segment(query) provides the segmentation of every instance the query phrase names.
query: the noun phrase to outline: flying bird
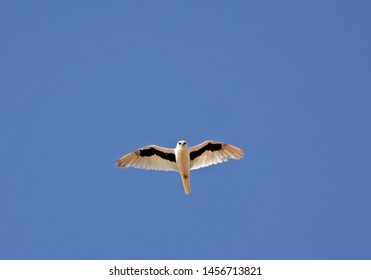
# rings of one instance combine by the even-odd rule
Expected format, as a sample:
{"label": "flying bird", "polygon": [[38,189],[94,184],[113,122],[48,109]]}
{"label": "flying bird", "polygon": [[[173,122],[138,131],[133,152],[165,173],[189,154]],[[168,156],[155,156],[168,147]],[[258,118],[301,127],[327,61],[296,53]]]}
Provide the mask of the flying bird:
{"label": "flying bird", "polygon": [[212,141],[206,141],[194,147],[188,147],[187,142],[182,140],[178,142],[175,149],[166,148],[152,145],[141,148],[126,155],[117,160],[117,167],[131,167],[151,170],[174,171],[179,172],[183,183],[185,194],[190,194],[190,170],[197,169],[224,162],[230,158],[235,159],[239,159],[243,157],[244,153],[241,149],[232,145],[224,143]]}

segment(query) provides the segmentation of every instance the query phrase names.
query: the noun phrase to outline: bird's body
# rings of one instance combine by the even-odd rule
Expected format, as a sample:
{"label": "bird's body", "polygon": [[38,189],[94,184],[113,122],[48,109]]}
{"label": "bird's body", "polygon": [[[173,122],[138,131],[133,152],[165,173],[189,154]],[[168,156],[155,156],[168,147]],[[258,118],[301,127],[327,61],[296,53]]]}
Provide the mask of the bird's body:
{"label": "bird's body", "polygon": [[178,145],[177,146],[174,150],[175,154],[176,162],[182,181],[184,188],[185,193],[188,194],[190,193],[190,158],[187,143],[184,141],[179,141]]}
{"label": "bird's body", "polygon": [[237,159],[242,158],[244,153],[240,148],[224,143],[212,141],[206,141],[196,146],[188,148],[186,141],[179,141],[175,149],[165,148],[153,145],[144,147],[138,150],[132,152],[120,158],[117,162],[117,167],[132,167],[137,168],[179,172],[183,183],[185,193],[190,194],[190,170],[197,169],[226,161],[230,158]]}

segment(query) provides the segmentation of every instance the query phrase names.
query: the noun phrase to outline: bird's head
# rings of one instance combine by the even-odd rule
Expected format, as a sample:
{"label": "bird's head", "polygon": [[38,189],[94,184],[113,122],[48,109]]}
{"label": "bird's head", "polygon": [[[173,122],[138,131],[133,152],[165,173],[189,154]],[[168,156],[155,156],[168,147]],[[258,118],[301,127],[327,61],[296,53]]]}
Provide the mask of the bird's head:
{"label": "bird's head", "polygon": [[181,141],[178,141],[177,146],[177,148],[180,148],[187,147],[187,142],[183,140],[179,140]]}

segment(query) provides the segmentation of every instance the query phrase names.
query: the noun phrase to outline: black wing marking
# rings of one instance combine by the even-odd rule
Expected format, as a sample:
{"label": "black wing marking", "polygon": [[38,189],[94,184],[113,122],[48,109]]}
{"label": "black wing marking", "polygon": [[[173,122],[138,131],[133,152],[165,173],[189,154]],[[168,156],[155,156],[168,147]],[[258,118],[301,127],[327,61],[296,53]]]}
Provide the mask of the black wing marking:
{"label": "black wing marking", "polygon": [[222,149],[222,143],[208,143],[208,144],[204,146],[198,150],[197,150],[190,152],[190,159],[191,161],[202,155],[203,153],[207,151],[211,151],[212,152],[217,151]]}
{"label": "black wing marking", "polygon": [[156,155],[162,158],[163,159],[173,162],[176,162],[175,154],[173,153],[169,153],[163,152],[152,147],[148,148],[139,150],[139,155],[142,157],[150,157]]}
{"label": "black wing marking", "polygon": [[149,170],[175,171],[178,171],[174,150],[167,148],[160,147],[155,145],[150,145],[152,146],[147,146],[127,154],[117,160],[117,167],[123,167],[121,168],[131,167]]}

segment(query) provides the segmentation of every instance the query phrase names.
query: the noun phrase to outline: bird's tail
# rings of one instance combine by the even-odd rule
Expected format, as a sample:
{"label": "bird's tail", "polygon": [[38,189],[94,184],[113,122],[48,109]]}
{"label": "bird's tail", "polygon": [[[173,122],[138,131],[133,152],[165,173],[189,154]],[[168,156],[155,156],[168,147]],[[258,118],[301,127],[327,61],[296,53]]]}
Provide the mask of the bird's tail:
{"label": "bird's tail", "polygon": [[190,178],[189,173],[187,174],[182,174],[181,176],[184,188],[185,195],[186,194],[190,194]]}

